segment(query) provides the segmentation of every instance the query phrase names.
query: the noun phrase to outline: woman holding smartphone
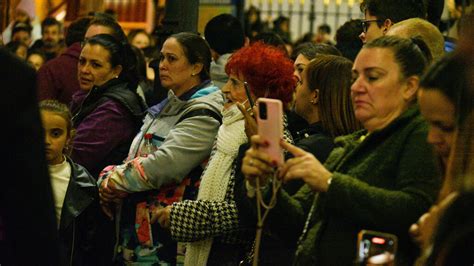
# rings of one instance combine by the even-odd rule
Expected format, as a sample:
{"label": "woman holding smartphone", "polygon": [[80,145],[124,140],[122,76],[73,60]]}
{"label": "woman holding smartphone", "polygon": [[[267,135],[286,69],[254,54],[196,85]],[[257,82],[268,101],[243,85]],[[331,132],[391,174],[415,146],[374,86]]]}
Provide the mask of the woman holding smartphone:
{"label": "woman holding smartphone", "polygon": [[268,97],[278,99],[288,106],[292,96],[294,84],[292,63],[280,50],[261,43],[257,43],[241,49],[234,53],[227,64],[226,69],[229,79],[222,89],[226,97],[226,101],[222,110],[223,122],[219,129],[212,153],[206,169],[202,176],[197,200],[187,200],[175,203],[155,213],[154,218],[171,231],[171,235],[174,240],[182,242],[192,242],[187,246],[185,258],[185,265],[237,265],[244,255],[242,253],[250,242],[243,232],[247,229],[240,225],[237,208],[234,201],[233,194],[235,175],[236,161],[240,145],[249,142],[245,132],[244,117],[236,105],[250,109],[253,103],[260,97]]}
{"label": "woman holding smartphone", "polygon": [[[415,255],[408,234],[408,228],[435,200],[440,184],[440,174],[430,145],[425,141],[428,130],[415,102],[420,76],[428,63],[422,51],[428,51],[424,43],[391,36],[379,38],[366,45],[357,56],[352,69],[354,83],[351,88],[351,95],[354,103],[355,115],[365,129],[337,139],[336,144],[341,146],[333,150],[324,165],[311,154],[282,141],[282,147],[294,155],[280,168],[279,175],[284,181],[302,180],[306,183],[295,196],[290,196],[283,191],[279,191],[277,206],[270,213],[267,220],[278,235],[289,242],[300,238],[294,261],[295,265],[350,265],[355,261],[357,234],[362,229],[380,231],[397,235],[399,239],[399,251],[397,255],[397,265],[412,265]],[[258,135],[251,138],[252,146],[246,153],[242,166],[242,171],[251,185],[258,181],[265,185],[264,177],[273,170],[269,157],[258,148],[266,145]]]}

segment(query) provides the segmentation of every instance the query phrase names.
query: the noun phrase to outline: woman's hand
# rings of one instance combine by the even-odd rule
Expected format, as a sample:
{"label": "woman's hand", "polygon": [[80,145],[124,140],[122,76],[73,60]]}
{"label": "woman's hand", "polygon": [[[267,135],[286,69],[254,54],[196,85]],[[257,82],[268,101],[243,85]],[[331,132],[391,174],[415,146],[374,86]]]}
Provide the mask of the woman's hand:
{"label": "woman's hand", "polygon": [[268,146],[268,142],[264,141],[259,135],[255,135],[251,137],[251,148],[247,150],[243,159],[242,166],[242,171],[246,178],[252,186],[255,186],[257,177],[260,181],[260,184],[263,185],[267,182],[266,178],[270,176],[274,173],[274,169],[277,165],[277,162],[272,160],[267,154],[259,150],[258,148]]}
{"label": "woman's hand", "polygon": [[163,208],[155,208],[152,212],[152,216],[150,220],[150,223],[156,223],[158,220],[158,222],[162,228],[168,229],[170,226],[170,215],[172,207],[172,205],[169,205]]}
{"label": "woman's hand", "polygon": [[417,222],[410,227],[409,232],[413,240],[418,244],[421,249],[427,249],[431,244],[433,239],[432,238],[437,227],[440,218],[446,209],[450,204],[454,201],[458,194],[456,193],[452,193],[449,195],[437,205],[433,205],[428,212],[422,215]]}
{"label": "woman's hand", "polygon": [[113,206],[116,204],[120,204],[121,200],[127,196],[128,196],[128,193],[121,191],[117,189],[115,184],[109,176],[102,181],[100,185],[99,190],[100,204],[102,209],[107,216],[111,219],[113,219]]}
{"label": "woman's hand", "polygon": [[326,192],[329,187],[328,181],[331,177],[332,173],[327,170],[312,154],[305,151],[282,140],[280,143],[283,148],[290,152],[295,157],[286,161],[284,165],[281,167],[279,175],[286,181],[297,179],[301,179],[315,191],[322,192]]}
{"label": "woman's hand", "polygon": [[236,102],[237,106],[244,116],[245,124],[245,132],[249,140],[252,136],[257,135],[258,132],[256,118],[255,120],[255,116],[257,113],[257,109],[255,105],[253,108],[254,109],[250,111],[252,112],[248,112],[245,107],[245,106],[240,103],[237,103]]}

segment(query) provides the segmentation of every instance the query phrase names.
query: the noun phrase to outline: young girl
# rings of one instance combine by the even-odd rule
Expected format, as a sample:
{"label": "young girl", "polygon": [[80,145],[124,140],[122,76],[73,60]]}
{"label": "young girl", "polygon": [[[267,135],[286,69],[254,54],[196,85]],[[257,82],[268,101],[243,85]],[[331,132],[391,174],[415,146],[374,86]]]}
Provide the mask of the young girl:
{"label": "young girl", "polygon": [[99,245],[105,246],[98,239],[97,229],[102,217],[98,202],[98,191],[95,181],[85,168],[73,162],[66,156],[69,145],[74,133],[72,126],[71,114],[67,106],[55,100],[43,100],[39,105],[44,130],[46,157],[49,167],[51,184],[55,201],[55,208],[59,235],[61,264],[80,265],[91,265],[100,264],[98,257],[104,257],[104,252],[98,250]]}

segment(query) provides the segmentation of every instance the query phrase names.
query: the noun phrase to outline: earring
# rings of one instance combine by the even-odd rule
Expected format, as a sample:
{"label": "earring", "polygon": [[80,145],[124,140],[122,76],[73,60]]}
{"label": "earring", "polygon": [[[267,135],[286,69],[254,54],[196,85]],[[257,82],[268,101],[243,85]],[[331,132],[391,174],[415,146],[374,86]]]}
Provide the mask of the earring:
{"label": "earring", "polygon": [[195,76],[197,74],[193,73],[192,72],[191,76]]}
{"label": "earring", "polygon": [[120,76],[116,75],[115,78],[118,78]]}
{"label": "earring", "polygon": [[312,104],[316,104],[317,103],[316,100],[312,99],[313,100],[310,100],[311,105]]}

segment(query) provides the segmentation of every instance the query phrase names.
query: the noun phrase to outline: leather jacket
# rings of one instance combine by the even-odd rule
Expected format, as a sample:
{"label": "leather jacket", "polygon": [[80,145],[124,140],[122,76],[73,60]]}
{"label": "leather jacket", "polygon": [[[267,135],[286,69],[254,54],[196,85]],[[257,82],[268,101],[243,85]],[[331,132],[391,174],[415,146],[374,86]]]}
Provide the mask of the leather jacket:
{"label": "leather jacket", "polygon": [[110,224],[110,230],[107,230],[107,221],[104,215],[100,210],[98,190],[94,179],[85,168],[75,163],[68,157],[67,160],[71,167],[71,174],[62,209],[61,218],[59,228],[59,233],[61,256],[61,265],[105,265],[111,259],[113,250],[113,235],[107,235],[107,232],[113,232],[113,226]]}

